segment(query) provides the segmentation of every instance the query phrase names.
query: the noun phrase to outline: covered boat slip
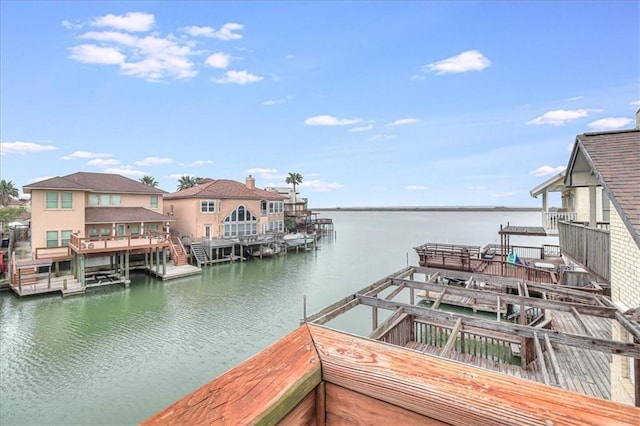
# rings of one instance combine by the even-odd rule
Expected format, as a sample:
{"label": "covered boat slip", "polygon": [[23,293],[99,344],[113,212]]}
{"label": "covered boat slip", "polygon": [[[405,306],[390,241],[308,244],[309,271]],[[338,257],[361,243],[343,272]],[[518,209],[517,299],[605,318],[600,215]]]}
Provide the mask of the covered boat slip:
{"label": "covered boat slip", "polygon": [[640,418],[640,409],[551,387],[434,356],[333,330],[310,323],[301,326],[271,346],[144,421],[143,425],[166,424],[345,424],[460,425],[526,425],[549,424],[584,425],[637,425]]}

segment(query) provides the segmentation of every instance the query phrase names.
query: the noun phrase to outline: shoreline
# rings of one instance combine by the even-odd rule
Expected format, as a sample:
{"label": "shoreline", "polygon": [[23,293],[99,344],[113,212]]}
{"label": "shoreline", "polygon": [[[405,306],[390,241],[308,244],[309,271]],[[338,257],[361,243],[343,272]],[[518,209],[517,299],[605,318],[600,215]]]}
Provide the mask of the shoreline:
{"label": "shoreline", "polygon": [[310,208],[312,212],[329,211],[376,212],[377,211],[415,211],[438,212],[485,212],[489,211],[506,212],[534,212],[541,211],[541,207],[517,207],[495,206],[416,206],[410,207],[404,206],[398,206],[396,207],[342,207],[320,208]]}

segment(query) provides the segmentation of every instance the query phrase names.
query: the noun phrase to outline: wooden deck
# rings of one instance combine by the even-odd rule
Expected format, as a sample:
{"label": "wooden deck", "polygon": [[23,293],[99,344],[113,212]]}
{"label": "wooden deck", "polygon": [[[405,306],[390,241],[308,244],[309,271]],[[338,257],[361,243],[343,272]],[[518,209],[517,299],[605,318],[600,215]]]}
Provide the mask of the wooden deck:
{"label": "wooden deck", "polygon": [[162,265],[159,266],[155,265],[147,267],[145,270],[151,274],[165,281],[195,275],[201,274],[202,270],[201,268],[193,265],[185,264],[187,265],[175,266],[172,262],[166,263],[166,269],[163,271]]}
{"label": "wooden deck", "polygon": [[[611,399],[610,381],[611,375],[610,368],[611,354],[558,344],[552,344],[555,356],[564,373],[558,379],[554,374],[549,374],[549,385],[582,394],[604,399]],[[526,368],[499,360],[452,351],[446,358],[468,364],[520,378],[545,384],[545,378],[539,364],[535,362],[529,364]],[[580,335],[587,335],[584,328],[577,321],[575,316],[571,313],[552,311],[551,316],[554,330]],[[611,320],[590,316],[580,315],[582,319],[590,332],[596,337],[607,339],[611,339]],[[426,354],[441,356],[444,348],[413,341],[409,341],[404,347]],[[544,351],[545,365],[550,367],[553,363],[549,351]]]}

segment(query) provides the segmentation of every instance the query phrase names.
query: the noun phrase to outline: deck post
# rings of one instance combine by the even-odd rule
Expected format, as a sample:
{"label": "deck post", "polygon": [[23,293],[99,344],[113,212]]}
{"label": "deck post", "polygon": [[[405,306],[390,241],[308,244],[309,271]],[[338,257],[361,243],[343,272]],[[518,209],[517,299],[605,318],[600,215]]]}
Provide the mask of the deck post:
{"label": "deck post", "polygon": [[376,329],[378,326],[378,311],[377,307],[373,306],[372,309],[372,331]]}
{"label": "deck post", "polygon": [[125,276],[126,280],[129,280],[130,259],[130,251],[128,250],[126,250],[124,254],[125,260]]}
{"label": "deck post", "polygon": [[47,289],[50,289],[51,287],[51,265],[49,265],[48,275],[47,284]]}
{"label": "deck post", "polygon": [[166,275],[167,260],[166,251],[167,250],[162,249],[162,266],[163,276]]}

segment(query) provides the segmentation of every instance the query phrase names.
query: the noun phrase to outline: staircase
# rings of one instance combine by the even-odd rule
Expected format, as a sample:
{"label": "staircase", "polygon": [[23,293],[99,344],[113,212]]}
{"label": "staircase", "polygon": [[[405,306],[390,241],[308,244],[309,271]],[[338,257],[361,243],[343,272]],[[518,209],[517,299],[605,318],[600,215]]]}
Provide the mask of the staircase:
{"label": "staircase", "polygon": [[198,267],[199,267],[203,266],[201,265],[208,262],[208,257],[201,243],[197,242],[192,242],[191,247],[191,251],[195,258],[197,262]]}
{"label": "staircase", "polygon": [[170,248],[171,256],[175,266],[182,266],[188,264],[188,258],[185,250],[183,245],[178,237],[172,236],[169,241],[170,241]]}

